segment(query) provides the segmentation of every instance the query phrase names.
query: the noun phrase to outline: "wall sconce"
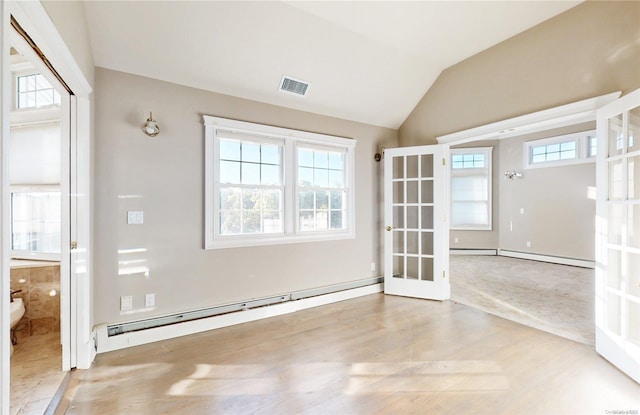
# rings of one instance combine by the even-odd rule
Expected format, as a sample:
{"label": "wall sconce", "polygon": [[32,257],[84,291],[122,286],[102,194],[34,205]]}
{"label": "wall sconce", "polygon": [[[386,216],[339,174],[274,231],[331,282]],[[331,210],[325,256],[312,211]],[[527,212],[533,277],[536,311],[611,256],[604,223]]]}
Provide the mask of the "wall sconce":
{"label": "wall sconce", "polygon": [[149,117],[146,121],[142,128],[145,134],[151,137],[154,137],[158,135],[160,131],[156,121],[155,121],[152,116],[152,115],[151,111]]}
{"label": "wall sconce", "polygon": [[385,148],[383,147],[382,147],[379,152],[374,155],[374,159],[376,162],[380,162],[384,157]]}
{"label": "wall sconce", "polygon": [[504,174],[505,178],[508,179],[512,180],[519,179],[523,177],[522,173],[521,173],[516,170],[511,170],[509,171],[505,171]]}

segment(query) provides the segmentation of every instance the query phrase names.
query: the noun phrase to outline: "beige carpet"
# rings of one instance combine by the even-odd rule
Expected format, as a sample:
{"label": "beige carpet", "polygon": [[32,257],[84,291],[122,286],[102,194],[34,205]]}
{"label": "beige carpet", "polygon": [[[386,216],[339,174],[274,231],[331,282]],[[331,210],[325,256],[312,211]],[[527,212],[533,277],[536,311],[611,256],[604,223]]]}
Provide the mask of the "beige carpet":
{"label": "beige carpet", "polygon": [[450,259],[450,270],[452,290],[451,299],[455,301],[519,323],[589,345],[594,345],[594,270],[590,269],[496,256],[474,256],[452,255]]}

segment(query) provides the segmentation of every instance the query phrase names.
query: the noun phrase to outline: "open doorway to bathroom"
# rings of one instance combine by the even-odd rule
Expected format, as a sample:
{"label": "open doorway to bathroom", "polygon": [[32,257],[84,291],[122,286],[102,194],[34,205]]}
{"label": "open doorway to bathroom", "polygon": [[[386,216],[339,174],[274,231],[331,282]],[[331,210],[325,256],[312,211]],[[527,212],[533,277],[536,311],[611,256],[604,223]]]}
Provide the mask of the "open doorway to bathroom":
{"label": "open doorway to bathroom", "polygon": [[62,162],[66,140],[62,139],[64,114],[69,112],[69,106],[63,103],[64,92],[51,74],[35,61],[35,55],[26,45],[13,43],[10,54],[10,68],[12,84],[11,97],[8,180],[9,186],[9,237],[11,253],[10,275],[11,303],[12,316],[11,331],[12,349],[10,361],[10,413],[28,414],[44,412],[65,376],[62,366],[61,325],[61,284],[61,250],[63,238],[63,224],[70,222],[63,217],[64,208],[61,185],[68,177]]}

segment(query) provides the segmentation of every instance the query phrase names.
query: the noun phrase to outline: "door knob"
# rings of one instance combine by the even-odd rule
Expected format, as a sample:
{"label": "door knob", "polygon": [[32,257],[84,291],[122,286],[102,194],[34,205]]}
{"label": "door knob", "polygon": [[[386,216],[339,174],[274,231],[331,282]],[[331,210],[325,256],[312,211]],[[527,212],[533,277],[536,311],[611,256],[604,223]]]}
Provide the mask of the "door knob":
{"label": "door knob", "polygon": [[391,231],[393,228],[390,226],[386,226],[386,231]]}

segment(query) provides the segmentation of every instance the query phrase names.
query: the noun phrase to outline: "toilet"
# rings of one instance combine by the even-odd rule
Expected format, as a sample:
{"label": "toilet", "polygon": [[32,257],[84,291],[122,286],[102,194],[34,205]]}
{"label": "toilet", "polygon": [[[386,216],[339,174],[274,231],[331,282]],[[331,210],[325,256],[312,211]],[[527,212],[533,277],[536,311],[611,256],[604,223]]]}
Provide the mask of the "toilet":
{"label": "toilet", "polygon": [[13,346],[15,339],[15,334],[13,330],[19,322],[25,313],[25,307],[22,298],[16,297],[10,303],[10,327],[11,331],[10,342],[10,355],[14,354],[13,353]]}

